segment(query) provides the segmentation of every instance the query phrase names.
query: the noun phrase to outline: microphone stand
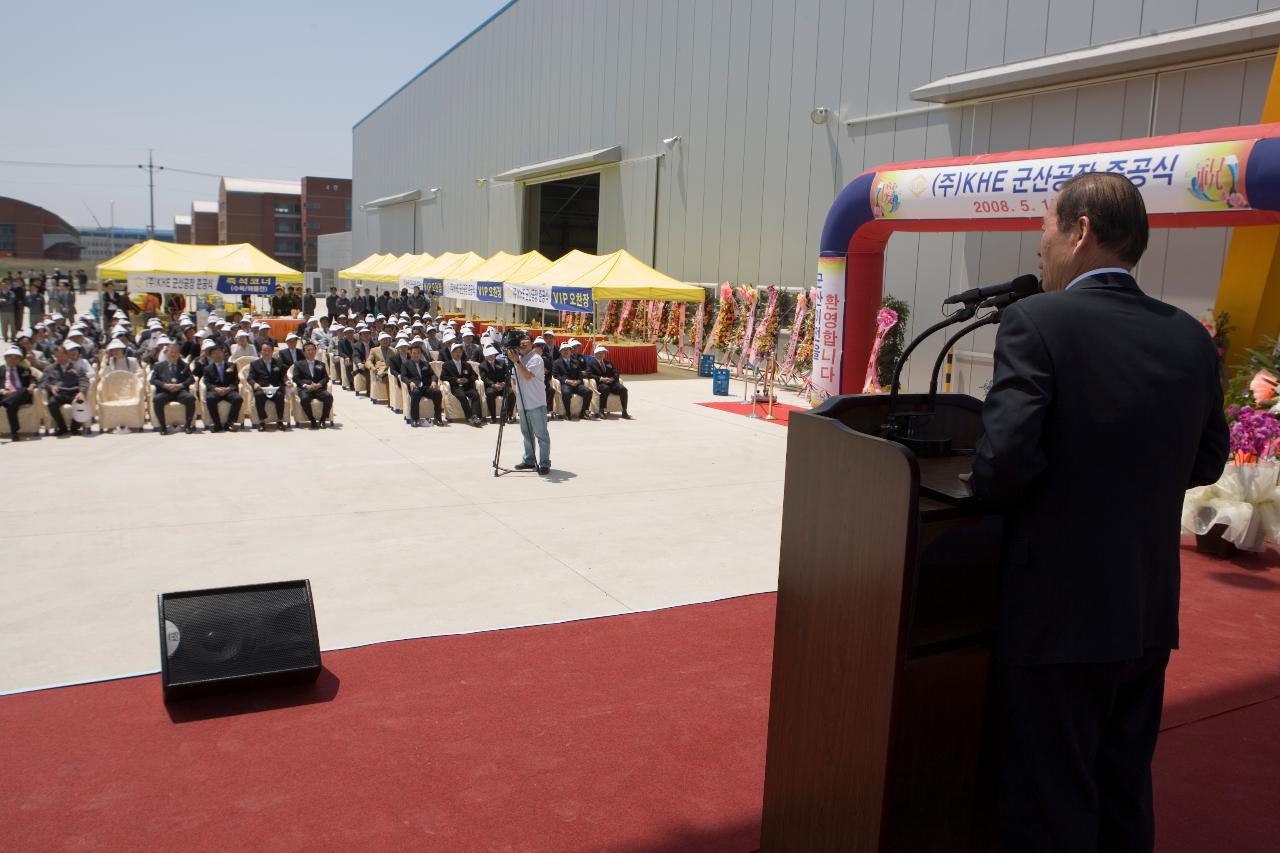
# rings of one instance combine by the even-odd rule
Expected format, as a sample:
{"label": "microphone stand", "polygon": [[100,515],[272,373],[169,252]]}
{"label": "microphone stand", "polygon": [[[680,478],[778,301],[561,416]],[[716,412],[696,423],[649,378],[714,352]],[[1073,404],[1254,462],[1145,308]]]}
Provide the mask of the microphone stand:
{"label": "microphone stand", "polygon": [[[911,341],[896,363],[889,398],[887,419],[880,430],[881,437],[891,439],[905,444],[921,455],[939,455],[945,452],[945,447],[939,451],[936,447],[931,451],[928,445],[935,445],[937,441],[918,436],[913,421],[923,416],[928,417],[931,413],[918,413],[898,414],[897,409],[901,385],[901,375],[907,359],[924,340],[944,328],[970,320],[976,315],[980,301],[965,303],[961,309],[931,326]],[[949,448],[949,439],[944,439],[945,443]]]}
{"label": "microphone stand", "polygon": [[1002,318],[1003,311],[1016,301],[1012,294],[1007,294],[984,301],[976,308],[992,307],[996,310],[965,326],[956,332],[945,342],[936,359],[933,367],[926,406],[929,413],[934,410],[941,367],[945,360],[946,355],[962,337],[984,326],[999,323]]}

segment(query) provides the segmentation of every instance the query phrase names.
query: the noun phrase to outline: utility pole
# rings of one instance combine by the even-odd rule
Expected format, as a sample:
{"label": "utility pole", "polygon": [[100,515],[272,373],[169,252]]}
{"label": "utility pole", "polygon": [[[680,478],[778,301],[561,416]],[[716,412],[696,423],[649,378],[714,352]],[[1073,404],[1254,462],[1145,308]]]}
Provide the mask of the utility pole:
{"label": "utility pole", "polygon": [[148,163],[145,165],[138,164],[138,168],[148,170],[150,206],[150,215],[147,233],[148,239],[153,239],[155,231],[154,214],[154,175],[155,171],[164,169],[164,166],[156,166],[153,162],[153,149],[148,149]]}

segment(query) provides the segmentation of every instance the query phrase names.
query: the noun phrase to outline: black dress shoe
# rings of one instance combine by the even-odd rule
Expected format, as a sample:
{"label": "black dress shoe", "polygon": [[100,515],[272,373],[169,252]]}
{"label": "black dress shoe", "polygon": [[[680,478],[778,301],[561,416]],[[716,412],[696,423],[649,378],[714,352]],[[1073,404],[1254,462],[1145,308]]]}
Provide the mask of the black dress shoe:
{"label": "black dress shoe", "polygon": [[621,415],[622,419],[626,420],[630,420],[633,419],[628,413],[624,411]]}
{"label": "black dress shoe", "polygon": [[185,428],[185,434],[193,434],[197,431],[193,425],[187,425]]}
{"label": "black dress shoe", "polygon": [[549,474],[551,469],[547,466],[542,466],[538,468],[538,474],[541,476],[545,476]]}
{"label": "black dress shoe", "polygon": [[312,430],[316,430],[320,428],[319,424],[315,422],[311,422],[310,425],[310,429]]}
{"label": "black dress shoe", "polygon": [[522,462],[514,466],[514,470],[521,471],[535,470],[537,466],[532,463],[526,463]]}

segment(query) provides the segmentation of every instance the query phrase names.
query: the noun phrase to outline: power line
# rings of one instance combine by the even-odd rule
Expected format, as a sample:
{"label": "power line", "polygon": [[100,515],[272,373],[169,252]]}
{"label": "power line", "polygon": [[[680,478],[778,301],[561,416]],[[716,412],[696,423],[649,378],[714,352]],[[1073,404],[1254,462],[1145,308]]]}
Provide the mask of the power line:
{"label": "power line", "polygon": [[[37,161],[0,160],[0,165],[36,167],[68,168],[109,169],[133,169],[140,168],[138,164],[77,163],[48,162]],[[192,175],[214,178],[220,178],[224,175],[168,166],[165,166],[163,170]]]}

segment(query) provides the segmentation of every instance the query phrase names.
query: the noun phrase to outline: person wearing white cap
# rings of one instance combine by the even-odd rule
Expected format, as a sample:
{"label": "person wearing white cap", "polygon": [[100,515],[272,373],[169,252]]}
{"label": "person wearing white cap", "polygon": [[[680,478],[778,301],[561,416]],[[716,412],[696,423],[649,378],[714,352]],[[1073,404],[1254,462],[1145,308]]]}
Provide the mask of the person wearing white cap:
{"label": "person wearing white cap", "polygon": [[424,348],[424,356],[429,359],[439,360],[443,360],[442,348],[442,344],[439,331],[435,325],[430,325],[426,330],[425,340],[423,344]]}
{"label": "person wearing white cap", "polygon": [[498,350],[489,344],[483,350],[483,359],[479,366],[479,375],[484,387],[485,395],[491,423],[498,423],[497,397],[502,396],[502,412],[508,423],[513,423],[512,408],[512,390],[510,382],[510,371],[506,364],[497,360]]}
{"label": "person wearing white cap", "polygon": [[[352,343],[352,368],[353,385],[355,376],[360,375],[364,377],[366,388],[365,394],[369,394],[369,369],[368,360],[374,348],[372,341],[372,330],[366,326],[358,327],[358,337]],[[357,391],[357,396],[361,393]]]}
{"label": "person wearing white cap", "polygon": [[55,436],[61,437],[80,429],[80,424],[74,421],[70,427],[66,424],[61,411],[62,405],[85,401],[91,380],[89,373],[80,366],[80,362],[74,360],[78,353],[78,347],[73,343],[60,346],[54,350],[55,362],[43,374],[38,384],[46,391],[48,412],[56,427]]}
{"label": "person wearing white cap", "polygon": [[286,336],[285,345],[276,355],[276,360],[280,362],[286,368],[291,370],[293,366],[303,359],[303,352],[300,348],[301,341],[299,337],[296,333],[290,333]]}
{"label": "person wearing white cap", "polygon": [[[158,363],[151,372],[150,382],[154,389],[152,410],[156,421],[155,427],[160,435],[167,435],[167,426],[165,422],[165,408],[169,402],[179,402],[184,408],[184,417],[185,429],[188,434],[195,432],[193,425],[196,399],[189,389],[196,380],[190,369],[177,352],[178,348],[175,344],[172,348],[175,352],[172,357]],[[211,349],[221,349],[207,339],[205,343]]]}
{"label": "person wearing white cap", "polygon": [[[248,380],[255,399],[259,431],[265,431],[267,417],[266,406],[269,401],[277,408],[277,423],[282,430],[289,431],[289,426],[286,414],[286,405],[287,387],[290,383],[288,373],[292,363],[288,367],[274,357],[274,346],[269,340],[263,342],[259,348],[260,357],[250,364],[248,371]],[[297,335],[289,335],[296,340]]]}
{"label": "person wearing white cap", "polygon": [[25,353],[19,346],[9,346],[4,353],[4,365],[0,367],[0,407],[5,408],[11,440],[19,441],[19,407],[32,403],[32,394],[31,390],[35,383],[30,369],[22,361]]}
{"label": "person wearing white cap", "polygon": [[96,349],[93,343],[89,340],[83,327],[77,325],[69,329],[66,340],[73,340],[79,345],[82,356],[88,359],[92,359],[95,353]]}
{"label": "person wearing white cap", "polygon": [[553,372],[560,385],[560,391],[566,420],[573,420],[571,404],[574,396],[580,396],[582,400],[582,412],[578,419],[595,419],[596,415],[591,411],[592,393],[585,381],[583,370],[574,359],[570,340],[560,346],[560,357],[554,363]]}
{"label": "person wearing white cap", "polygon": [[628,410],[628,390],[621,381],[617,367],[608,358],[607,346],[599,345],[594,348],[594,359],[587,363],[587,375],[595,380],[599,401],[599,415],[602,419],[607,418],[607,407],[609,396],[616,395],[619,399],[622,409],[621,418],[631,420]]}
{"label": "person wearing white cap", "polygon": [[[371,375],[371,379],[376,378],[380,383],[389,384],[388,376],[389,362],[394,352],[391,345],[394,337],[387,332],[382,332],[377,335],[377,346],[372,349],[367,361],[367,365]],[[370,399],[376,404],[386,401],[372,400],[372,385],[371,383]]]}
{"label": "person wearing white cap", "polygon": [[408,356],[401,365],[400,377],[409,396],[408,414],[406,420],[413,428],[421,425],[426,421],[421,416],[421,401],[424,396],[431,401],[433,406],[433,422],[438,426],[445,425],[442,417],[443,399],[438,379],[425,356],[422,344],[416,343],[410,348]]}
{"label": "person wearing white cap", "polygon": [[235,333],[235,342],[231,348],[230,355],[230,359],[236,359],[244,357],[254,357],[256,353],[251,341],[251,336],[249,331],[241,329]]}
{"label": "person wearing white cap", "polygon": [[463,345],[464,358],[469,361],[478,362],[483,360],[483,349],[477,342],[477,337],[474,330],[464,327],[461,337]]}
{"label": "person wearing white cap", "polygon": [[475,386],[478,377],[468,361],[464,360],[463,345],[454,341],[450,346],[450,358],[443,363],[440,378],[449,384],[452,395],[456,398],[463,409],[465,419],[473,426],[478,427],[484,423],[480,415],[480,401],[479,394]]}
{"label": "person wearing white cap", "polygon": [[[544,367],[542,357],[535,348],[533,341],[526,337],[521,339],[518,350],[508,350],[507,355],[514,368],[517,389],[516,402],[520,415],[520,428],[523,439],[524,451],[522,461],[515,466],[516,470],[537,470],[540,475],[544,476],[550,473],[550,438],[547,423],[547,397],[544,391]],[[538,454],[535,462],[535,440]]]}
{"label": "person wearing white cap", "polygon": [[106,358],[103,365],[103,375],[118,370],[136,374],[140,374],[141,370],[138,360],[128,355],[128,349],[125,343],[119,338],[113,338],[106,348]]}
{"label": "person wearing white cap", "polygon": [[341,379],[344,387],[350,390],[353,382],[353,368],[355,348],[354,327],[344,324],[341,328],[341,334],[335,342],[339,359],[343,366]]}
{"label": "person wearing white cap", "polygon": [[532,348],[539,356],[543,364],[543,370],[545,405],[548,420],[555,420],[560,417],[554,411],[554,390],[551,384],[552,374],[551,368],[554,360],[551,349],[544,338],[533,336],[531,340]]}
{"label": "person wearing white cap", "polygon": [[270,342],[274,350],[278,342],[270,335],[270,325],[264,322],[255,324],[256,332],[254,336],[253,342],[255,349],[260,350],[262,344]]}
{"label": "person wearing white cap", "polygon": [[331,317],[327,315],[319,318],[317,326],[312,326],[309,332],[308,340],[314,342],[320,347],[327,350],[332,346],[332,336],[333,322]]}

